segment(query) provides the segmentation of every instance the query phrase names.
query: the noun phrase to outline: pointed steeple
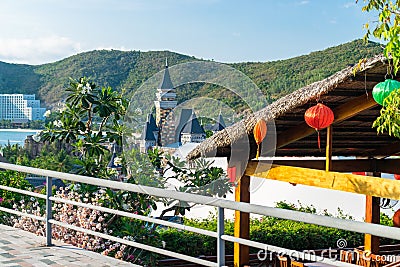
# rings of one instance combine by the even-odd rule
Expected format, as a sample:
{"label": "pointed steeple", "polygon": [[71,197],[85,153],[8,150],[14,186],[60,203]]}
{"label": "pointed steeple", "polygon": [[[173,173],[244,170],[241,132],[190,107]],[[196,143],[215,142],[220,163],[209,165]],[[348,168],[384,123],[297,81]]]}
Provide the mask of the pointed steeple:
{"label": "pointed steeple", "polygon": [[115,160],[117,157],[117,146],[115,142],[114,141],[112,148],[112,156],[109,163],[108,162],[107,168],[111,169],[115,169],[121,167],[119,164],[115,164]]}
{"label": "pointed steeple", "polygon": [[224,130],[222,129],[226,128],[226,125],[222,116],[221,112],[221,110],[219,114],[216,122],[212,128],[212,131],[216,132],[219,131]]}
{"label": "pointed steeple", "polygon": [[156,141],[155,132],[159,131],[158,130],[158,129],[153,116],[152,114],[149,114],[147,118],[147,120],[144,129],[142,133],[142,140],[149,141]]}
{"label": "pointed steeple", "polygon": [[193,111],[188,121],[182,131],[182,133],[191,134],[205,134],[205,132],[203,128],[200,124],[194,112]]}
{"label": "pointed steeple", "polygon": [[156,131],[158,130],[155,120],[152,114],[148,114],[147,121],[147,122],[151,128],[151,130]]}
{"label": "pointed steeple", "polygon": [[166,57],[166,63],[163,77],[162,81],[159,86],[160,89],[173,89],[174,87],[171,80],[168,68],[168,60]]}

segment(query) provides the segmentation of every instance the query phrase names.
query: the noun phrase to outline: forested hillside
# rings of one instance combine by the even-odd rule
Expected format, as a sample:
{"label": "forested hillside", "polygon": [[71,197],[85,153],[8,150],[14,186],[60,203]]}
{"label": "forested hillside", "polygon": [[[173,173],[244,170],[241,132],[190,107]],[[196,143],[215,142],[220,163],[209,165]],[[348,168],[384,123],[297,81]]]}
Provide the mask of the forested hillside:
{"label": "forested hillside", "polygon": [[[62,100],[70,77],[77,78],[84,76],[90,76],[98,85],[110,86],[119,90],[125,87],[127,96],[131,96],[136,88],[147,79],[162,69],[167,57],[170,66],[181,63],[200,59],[167,51],[152,51],[148,52],[132,51],[102,50],[81,53],[53,63],[35,66],[16,64],[11,64],[0,62],[0,93],[34,93],[49,106]],[[230,65],[248,75],[262,90],[270,101],[310,83],[324,78],[342,69],[348,65],[357,63],[362,57],[370,57],[382,52],[380,45],[375,43],[365,45],[360,39],[345,44],[290,59],[270,62],[255,62],[235,63]],[[197,96],[210,96],[221,99],[234,106],[240,105],[240,101],[227,91],[207,85],[189,85],[177,89],[179,102]]]}

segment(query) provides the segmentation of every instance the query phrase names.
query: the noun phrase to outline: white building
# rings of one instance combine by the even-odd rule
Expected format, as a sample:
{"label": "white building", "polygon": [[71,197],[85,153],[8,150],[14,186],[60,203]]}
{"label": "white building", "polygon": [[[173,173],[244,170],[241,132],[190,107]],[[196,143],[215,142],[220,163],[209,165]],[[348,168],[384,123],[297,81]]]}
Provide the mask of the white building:
{"label": "white building", "polygon": [[34,120],[44,120],[44,114],[46,109],[40,107],[40,100],[36,100],[34,95],[12,94],[0,94],[0,120],[10,120],[15,123],[21,123]]}
{"label": "white building", "polygon": [[200,124],[193,110],[190,110],[191,114],[182,131],[181,132],[181,142],[182,144],[191,143],[199,143],[203,142],[206,138],[206,134],[203,128]]}

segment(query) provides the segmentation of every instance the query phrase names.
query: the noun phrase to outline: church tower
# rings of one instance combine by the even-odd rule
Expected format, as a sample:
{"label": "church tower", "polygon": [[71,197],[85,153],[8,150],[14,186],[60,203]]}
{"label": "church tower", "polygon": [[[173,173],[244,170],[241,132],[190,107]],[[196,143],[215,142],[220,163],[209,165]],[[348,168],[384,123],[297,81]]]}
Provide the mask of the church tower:
{"label": "church tower", "polygon": [[176,96],[176,92],[172,83],[169,72],[167,58],[166,63],[162,81],[157,89],[155,105],[156,109],[156,124],[160,131],[159,144],[162,146],[174,143],[175,139],[174,130],[175,132],[173,112],[171,113],[177,105]]}

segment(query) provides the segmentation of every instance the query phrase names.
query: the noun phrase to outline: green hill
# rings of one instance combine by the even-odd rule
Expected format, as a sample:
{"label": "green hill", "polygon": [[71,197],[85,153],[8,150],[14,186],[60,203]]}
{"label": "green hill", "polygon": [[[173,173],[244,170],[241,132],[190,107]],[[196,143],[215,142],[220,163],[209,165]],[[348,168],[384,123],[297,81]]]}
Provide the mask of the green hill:
{"label": "green hill", "polygon": [[[196,58],[167,51],[154,51],[146,52],[134,51],[102,50],[81,53],[53,63],[34,66],[0,62],[0,93],[36,93],[41,100],[49,106],[62,100],[69,77],[76,78],[83,76],[90,76],[98,85],[108,85],[119,90],[125,88],[128,97],[147,79],[162,69],[166,57],[171,65],[196,60]],[[262,90],[270,101],[312,82],[322,79],[351,64],[357,63],[360,58],[372,56],[382,52],[379,44],[373,43],[366,45],[360,40],[351,42],[306,55],[284,60],[269,62],[255,62],[235,63],[230,65],[248,75]],[[178,89],[179,102],[199,95],[222,99],[232,105],[240,105],[240,101],[227,91],[218,89],[213,86],[205,85],[190,85]]]}

